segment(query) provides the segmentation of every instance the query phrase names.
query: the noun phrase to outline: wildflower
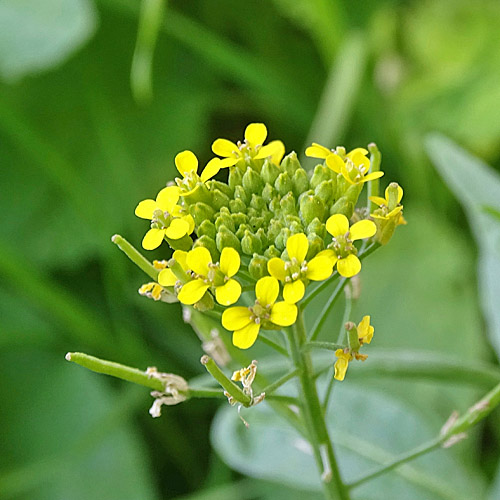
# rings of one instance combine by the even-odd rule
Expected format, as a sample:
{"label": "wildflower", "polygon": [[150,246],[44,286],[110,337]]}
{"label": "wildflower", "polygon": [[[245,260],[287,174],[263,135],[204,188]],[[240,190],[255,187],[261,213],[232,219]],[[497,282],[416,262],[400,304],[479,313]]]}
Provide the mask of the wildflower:
{"label": "wildflower", "polygon": [[333,265],[331,260],[326,256],[317,256],[309,261],[305,260],[309,247],[309,242],[307,236],[302,233],[298,233],[289,237],[286,242],[286,247],[288,255],[288,261],[276,257],[269,260],[268,265],[268,271],[270,275],[284,283],[283,296],[285,301],[293,304],[301,300],[304,295],[308,280],[321,281],[328,278],[333,273]]}
{"label": "wildflower", "polygon": [[146,250],[153,250],[160,246],[165,237],[176,240],[192,233],[194,229],[194,221],[191,215],[187,214],[177,203],[180,197],[179,188],[175,186],[170,186],[161,190],[157,195],[156,200],[148,199],[141,201],[137,206],[135,210],[135,215],[144,219],[148,219],[152,221],[152,227],[143,238],[142,245]]}
{"label": "wildflower", "polygon": [[216,139],[212,145],[212,151],[219,156],[231,160],[224,166],[233,166],[241,160],[247,161],[251,159],[256,160],[270,158],[272,162],[278,165],[283,157],[285,152],[285,145],[279,140],[273,141],[264,146],[263,144],[267,136],[267,129],[265,125],[261,123],[250,123],[245,130],[245,140],[243,143],[239,142],[236,144],[226,139]]}
{"label": "wildflower", "polygon": [[279,294],[279,283],[277,279],[268,275],[258,280],[255,288],[256,300],[253,306],[247,307],[240,306],[232,307],[224,311],[222,318],[222,325],[228,330],[233,331],[233,344],[242,349],[247,349],[253,345],[261,328],[274,328],[277,326],[290,326],[296,321],[297,315],[297,306],[283,301],[276,302]]}
{"label": "wildflower", "polygon": [[317,143],[312,143],[312,145],[307,148],[305,152],[306,156],[315,158],[324,159],[325,159],[330,155],[335,153],[335,150],[331,150]]}
{"label": "wildflower", "polygon": [[161,299],[161,295],[163,291],[163,287],[155,282],[150,282],[141,286],[138,291],[139,295],[145,296],[149,298],[153,298],[153,300],[158,301]]}
{"label": "wildflower", "polygon": [[370,344],[374,334],[374,327],[370,325],[370,315],[365,315],[362,320],[357,327],[358,338],[361,345],[366,344]]}
{"label": "wildflower", "polygon": [[[161,270],[158,276],[158,283],[165,287],[172,287],[176,285],[179,280],[178,278],[171,269],[167,267],[168,262],[164,261],[153,261],[154,267]],[[180,250],[175,250],[172,256],[173,259],[178,262],[184,271],[188,270],[186,260],[187,256],[187,252]],[[164,263],[163,267],[159,267],[159,264],[163,264]]]}
{"label": "wildflower", "polygon": [[233,248],[227,247],[222,250],[220,259],[220,263],[213,263],[209,250],[204,247],[197,247],[187,253],[186,260],[186,267],[194,272],[194,279],[183,285],[177,297],[181,303],[188,305],[194,304],[200,300],[209,288],[215,288],[215,296],[218,303],[226,306],[235,303],[241,295],[241,286],[236,280],[231,278],[238,272],[240,265],[240,257],[237,251]]}
{"label": "wildflower", "polygon": [[333,240],[328,249],[320,253],[320,255],[327,255],[336,263],[339,274],[345,277],[349,278],[359,273],[361,269],[361,263],[356,254],[357,250],[353,243],[356,240],[372,237],[376,232],[376,226],[374,222],[369,220],[363,220],[355,223],[349,228],[349,221],[345,215],[341,214],[334,214],[326,222],[326,230],[333,236]]}
{"label": "wildflower", "polygon": [[337,349],[335,352],[337,359],[334,365],[334,377],[336,380],[343,381],[348,367],[349,362],[352,361],[353,357],[351,353],[347,350],[348,351],[341,349]]}
{"label": "wildflower", "polygon": [[371,196],[370,200],[374,203],[379,206],[371,215],[377,226],[377,241],[383,245],[388,243],[398,225],[407,224],[402,213],[403,207],[400,202],[403,196],[403,189],[396,183],[392,183],[385,189],[385,198],[375,196]]}

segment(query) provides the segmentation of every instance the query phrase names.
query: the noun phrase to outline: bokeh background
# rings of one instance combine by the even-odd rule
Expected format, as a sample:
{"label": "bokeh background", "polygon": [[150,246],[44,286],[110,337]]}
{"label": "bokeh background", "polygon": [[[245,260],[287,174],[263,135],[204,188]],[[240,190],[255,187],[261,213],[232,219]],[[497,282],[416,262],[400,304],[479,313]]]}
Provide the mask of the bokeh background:
{"label": "bokeh background", "polygon": [[[245,478],[239,458],[215,454],[210,442],[210,425],[219,405],[214,401],[192,401],[169,409],[154,421],[147,412],[152,400],[146,390],[93,374],[63,361],[66,351],[81,351],[141,368],[152,366],[190,378],[202,374],[200,341],[182,320],[180,308],[139,297],[136,290],[148,279],[109,241],[118,232],[138,247],[148,225],[133,215],[137,201],[153,196],[174,174],[173,158],[179,151],[191,148],[204,163],[211,158],[210,144],[217,136],[238,140],[248,122],[266,122],[271,140],[278,138],[301,155],[311,141],[352,148],[375,141],[383,153],[384,186],[392,179],[404,186],[406,226],[400,228],[390,244],[365,262],[361,284],[363,292],[352,313],[354,321],[369,312],[377,330],[373,347],[432,351],[438,358],[459,360],[466,375],[470,367],[485,366],[495,374],[500,334],[494,312],[497,299],[483,275],[498,276],[498,219],[479,221],[470,215],[471,203],[495,184],[480,177],[465,206],[453,183],[444,184],[427,152],[442,153],[441,165],[452,181],[454,164],[437,135],[429,144],[428,133],[441,132],[497,170],[500,165],[500,2],[493,0],[372,1],[308,0],[170,0],[168,4],[153,0],[3,0],[0,4],[0,499],[63,500],[245,499],[316,498],[292,480],[302,474],[292,463],[268,463],[264,453]],[[338,396],[352,411],[345,424],[366,444],[353,446],[365,459],[377,453],[382,459],[436,434],[453,409],[464,410],[491,386],[475,381],[398,380],[373,374],[346,380]],[[498,410],[462,443],[416,464],[393,481],[379,480],[359,498],[500,498],[499,464],[500,426]],[[214,445],[221,451],[234,436],[220,425],[212,432]],[[341,323],[341,303],[322,334],[324,338]],[[274,467],[284,470],[280,482],[265,474]],[[455,476],[468,483],[456,491]],[[148,256],[166,257],[164,247]],[[252,356],[267,352],[257,345]]]}

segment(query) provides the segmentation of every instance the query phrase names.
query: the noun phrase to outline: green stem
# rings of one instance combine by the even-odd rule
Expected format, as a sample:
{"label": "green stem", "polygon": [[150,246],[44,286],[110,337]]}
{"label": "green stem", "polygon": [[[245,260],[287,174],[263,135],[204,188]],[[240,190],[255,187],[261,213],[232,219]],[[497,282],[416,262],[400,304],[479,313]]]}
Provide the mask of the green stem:
{"label": "green stem", "polygon": [[120,235],[116,234],[111,239],[113,243],[117,245],[119,249],[125,253],[127,257],[149,276],[156,281],[159,273],[159,270],[154,267],[143,255],[124,238]]}
{"label": "green stem", "polygon": [[317,337],[321,330],[321,329],[325,322],[331,309],[340,295],[342,291],[348,282],[347,278],[342,278],[340,282],[335,290],[329,298],[325,304],[311,331],[309,338],[310,341],[314,341]]}
{"label": "green stem", "polygon": [[339,274],[335,271],[330,278],[324,281],[318,286],[315,288],[302,300],[301,305],[303,309],[319,294],[325,289],[334,281],[339,278]]}
{"label": "green stem", "polygon": [[265,332],[261,331],[259,333],[258,339],[275,350],[281,354],[285,356],[289,356],[287,350],[276,342],[271,339]]}
{"label": "green stem", "polygon": [[351,313],[352,305],[352,288],[348,289],[345,295],[345,305],[344,312],[337,339],[337,344],[343,343],[346,335],[346,331],[345,324],[349,321]]}
{"label": "green stem", "polygon": [[287,331],[290,350],[295,367],[299,370],[299,374],[302,409],[309,437],[321,475],[325,497],[331,500],[336,499],[349,500],[349,493],[342,481],[325,421],[321,405],[314,380],[314,375],[311,357],[309,352],[301,349],[306,341],[306,334],[302,310],[299,310],[299,314],[295,325]]}
{"label": "green stem", "polygon": [[280,378],[274,382],[270,384],[262,390],[266,395],[266,397],[271,394],[280,387],[293,378],[297,375],[299,374],[299,370],[300,369],[296,368],[284,375]]}
{"label": "green stem", "polygon": [[338,349],[342,349],[346,346],[345,345],[341,344],[319,341],[310,341],[306,343],[305,343],[303,347],[303,350],[318,349],[323,349],[335,351]]}

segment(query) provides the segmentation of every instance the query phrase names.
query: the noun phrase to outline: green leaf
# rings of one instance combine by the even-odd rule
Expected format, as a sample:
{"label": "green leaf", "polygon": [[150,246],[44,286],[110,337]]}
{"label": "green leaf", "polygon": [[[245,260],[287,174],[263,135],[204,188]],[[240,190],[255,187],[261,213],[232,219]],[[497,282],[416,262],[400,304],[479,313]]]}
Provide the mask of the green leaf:
{"label": "green leaf", "polygon": [[61,63],[84,44],[94,33],[97,23],[97,17],[92,3],[87,0],[5,0],[0,3],[0,77],[8,81],[15,81],[27,75],[51,68]]}
{"label": "green leaf", "polygon": [[[375,466],[385,463],[399,454],[433,437],[437,431],[429,426],[417,410],[385,394],[348,383],[344,383],[335,388],[335,410],[328,413],[328,420],[342,475],[348,483]],[[275,415],[264,403],[241,413],[251,426],[247,429],[243,424],[234,408],[223,406],[217,415],[212,428],[212,441],[216,450],[227,464],[241,473],[258,478],[282,483],[300,489],[316,491],[320,489],[320,480],[309,444],[284,421]],[[370,500],[398,498],[401,491],[405,491],[405,500],[430,500],[445,499],[454,500],[479,498],[484,486],[450,451],[440,450],[419,459],[354,490],[354,497]]]}
{"label": "green leaf", "polygon": [[500,226],[497,220],[484,210],[484,206],[490,207],[490,212],[500,210],[500,176],[480,160],[470,154],[442,135],[434,134],[428,137],[426,143],[428,153],[441,176],[463,206],[466,212],[472,232],[475,237],[479,249],[478,268],[479,291],[482,307],[488,326],[488,332],[491,342],[497,353],[500,357],[500,309],[498,305],[498,298],[500,294]]}

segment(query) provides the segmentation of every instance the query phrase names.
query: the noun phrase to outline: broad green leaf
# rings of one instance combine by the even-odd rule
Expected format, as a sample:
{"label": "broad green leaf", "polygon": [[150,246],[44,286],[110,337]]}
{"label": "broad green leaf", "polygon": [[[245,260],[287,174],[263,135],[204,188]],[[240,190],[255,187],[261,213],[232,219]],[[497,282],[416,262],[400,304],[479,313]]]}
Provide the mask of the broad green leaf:
{"label": "broad green leaf", "polygon": [[38,72],[57,66],[78,49],[93,35],[97,24],[97,17],[92,3],[88,0],[3,0],[0,4],[0,77],[8,81],[15,81],[29,74]]}
{"label": "broad green leaf", "polygon": [[479,292],[491,342],[497,353],[500,357],[500,309],[497,304],[500,296],[500,225],[495,217],[483,209],[487,205],[490,209],[497,212],[500,208],[500,176],[480,160],[467,152],[445,137],[437,134],[429,135],[426,142],[428,154],[442,177],[465,209],[473,235],[475,236],[479,251],[478,268]]}
{"label": "broad green leaf", "polygon": [[[352,481],[372,468],[385,462],[433,437],[439,430],[430,428],[419,411],[381,392],[370,390],[350,383],[342,384],[335,388],[335,407],[328,413],[328,421],[342,475],[347,482]],[[262,404],[242,413],[250,425],[248,429],[243,425],[235,409],[227,406],[222,407],[215,419],[212,430],[212,441],[216,450],[227,464],[241,473],[254,477],[286,484],[295,488],[316,491],[320,489],[320,480],[309,444],[284,421],[275,415],[266,405]],[[477,477],[469,472],[450,450],[442,450],[422,457],[411,464],[407,464],[354,490],[354,498],[374,500],[400,497],[401,492],[405,491],[405,500],[435,500],[439,499],[460,500],[479,498],[484,486]]]}

